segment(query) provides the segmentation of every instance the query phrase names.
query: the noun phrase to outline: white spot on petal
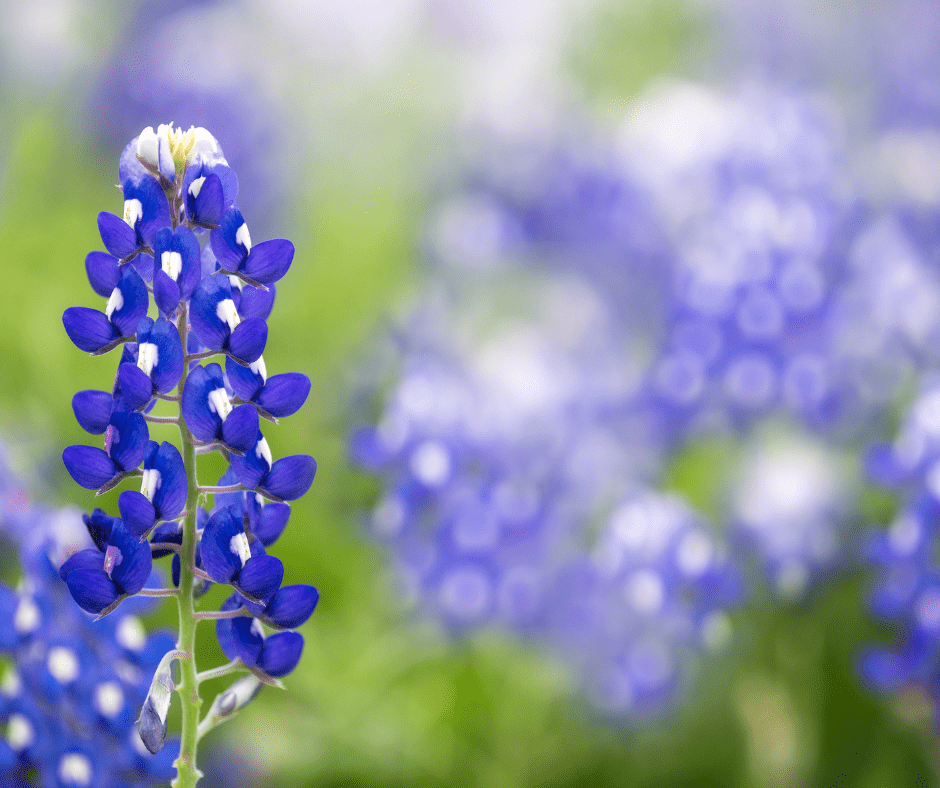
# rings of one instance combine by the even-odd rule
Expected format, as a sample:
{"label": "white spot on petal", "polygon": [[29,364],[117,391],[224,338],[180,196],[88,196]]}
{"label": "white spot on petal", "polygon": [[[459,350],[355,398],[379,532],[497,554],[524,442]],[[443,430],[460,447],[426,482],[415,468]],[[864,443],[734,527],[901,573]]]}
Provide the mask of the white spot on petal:
{"label": "white spot on petal", "polygon": [[22,689],[22,681],[18,672],[13,666],[7,666],[0,684],[0,694],[8,698],[12,698],[18,695]]}
{"label": "white spot on petal", "polygon": [[60,760],[58,772],[59,780],[66,785],[87,786],[91,784],[92,776],[92,765],[87,757],[79,753],[68,753]]}
{"label": "white spot on petal", "polygon": [[234,303],[232,299],[224,299],[217,304],[216,313],[217,317],[222,321],[228,324],[230,331],[234,331],[241,321]]}
{"label": "white spot on petal", "polygon": [[80,668],[77,656],[72,649],[62,646],[51,648],[47,657],[47,667],[51,675],[61,684],[69,684],[78,677]]}
{"label": "white spot on petal", "polygon": [[13,624],[16,631],[20,634],[25,634],[36,630],[39,626],[41,622],[41,613],[34,600],[30,597],[22,597],[19,602],[15,612]]}
{"label": "white spot on petal", "polygon": [[415,477],[424,484],[430,487],[438,487],[444,483],[450,475],[451,469],[450,455],[445,446],[440,441],[430,440],[422,443],[413,451],[410,461],[410,468]]}
{"label": "white spot on petal", "polygon": [[249,368],[254,374],[258,375],[262,378],[262,382],[266,384],[267,376],[266,366],[262,355],[253,363],[249,364]]}
{"label": "white spot on petal", "polygon": [[678,566],[683,573],[691,577],[698,577],[707,569],[711,561],[713,553],[713,547],[710,539],[703,533],[699,531],[692,531],[683,537],[678,547],[677,556]]}
{"label": "white spot on petal", "polygon": [[143,469],[142,476],[141,493],[152,503],[155,494],[162,484],[162,475],[158,469]]}
{"label": "white spot on petal", "polygon": [[248,228],[246,223],[243,223],[238,229],[235,236],[236,242],[244,246],[247,252],[250,252],[251,248],[251,240]]}
{"label": "white spot on petal", "polygon": [[243,531],[231,537],[229,548],[232,553],[240,558],[240,559],[243,568],[250,558],[251,554],[247,536]]}
{"label": "white spot on petal", "polygon": [[35,740],[35,731],[31,722],[23,715],[19,713],[12,713],[8,719],[7,736],[7,741],[12,750],[18,752],[30,746]]}
{"label": "white spot on petal", "polygon": [[142,217],[143,212],[141,200],[136,199],[125,200],[124,207],[124,220],[131,228],[135,228],[136,225]]}
{"label": "white spot on petal", "polygon": [[105,313],[109,320],[114,312],[120,310],[124,304],[124,297],[119,287],[115,287],[110,296],[106,306]]}
{"label": "white spot on petal", "polygon": [[158,161],[158,143],[157,136],[152,126],[149,126],[140,133],[137,144],[137,155],[145,161],[155,166]]}
{"label": "white spot on petal", "polygon": [[206,179],[205,175],[193,180],[189,188],[188,192],[193,198],[197,198]]}
{"label": "white spot on petal", "polygon": [[269,468],[273,463],[271,451],[265,438],[261,437],[256,445],[255,451],[258,458],[264,460],[267,464]]}
{"label": "white spot on petal", "polygon": [[180,253],[175,251],[164,251],[161,255],[161,265],[162,269],[174,282],[177,281],[182,267],[182,261]]}
{"label": "white spot on petal", "polygon": [[233,409],[228,394],[224,388],[219,388],[209,392],[208,397],[208,404],[210,411],[217,414],[221,419],[224,422]]}
{"label": "white spot on petal", "polygon": [[118,643],[123,647],[131,651],[139,652],[143,649],[146,643],[146,632],[139,618],[135,616],[130,615],[123,617],[117,627],[116,638]]}
{"label": "white spot on petal", "polygon": [[113,718],[117,716],[124,707],[124,693],[119,683],[115,681],[108,681],[98,685],[95,690],[93,701],[96,709],[104,716],[108,718]]}
{"label": "white spot on petal", "polygon": [[137,365],[149,378],[153,369],[159,362],[159,351],[157,346],[152,343],[143,343],[138,346],[138,358]]}
{"label": "white spot on petal", "polygon": [[638,613],[651,614],[658,612],[662,607],[664,599],[664,590],[662,581],[659,575],[651,570],[641,570],[634,573],[627,581],[625,591],[627,601]]}

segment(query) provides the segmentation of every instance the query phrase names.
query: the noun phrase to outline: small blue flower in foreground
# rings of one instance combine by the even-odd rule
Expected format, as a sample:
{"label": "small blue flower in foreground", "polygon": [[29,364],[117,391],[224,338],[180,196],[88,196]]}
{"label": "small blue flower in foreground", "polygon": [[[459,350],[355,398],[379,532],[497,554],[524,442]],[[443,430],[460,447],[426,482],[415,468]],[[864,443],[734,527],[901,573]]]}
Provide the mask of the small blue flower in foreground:
{"label": "small blue flower in foreground", "polygon": [[[68,335],[79,348],[98,355],[123,345],[112,391],[79,391],[71,401],[77,421],[88,433],[104,436],[104,447],[70,446],[63,453],[64,465],[77,483],[100,494],[133,477],[140,477],[140,490],[124,489],[118,497],[119,518],[98,509],[83,518],[94,548],[78,550],[58,570],[77,605],[100,618],[139,603],[134,596],[191,595],[181,607],[180,633],[175,650],[168,644],[145,666],[149,687],[120,718],[133,721],[138,710],[139,749],[163,754],[174,681],[172,663],[179,660],[184,746],[175,764],[180,784],[194,785],[197,779],[195,742],[207,730],[228,719],[255,696],[260,683],[275,683],[298,665],[304,638],[292,630],[305,622],[317,605],[318,591],[306,584],[281,587],[285,567],[266,551],[282,533],[291,513],[286,501],[303,496],[313,481],[317,463],[305,454],[274,460],[259,427],[261,417],[272,421],[298,411],[310,391],[309,378],[299,373],[282,373],[269,379],[262,355],[268,336],[267,320],[276,292],[267,286],[283,277],[293,261],[294,246],[283,238],[253,244],[236,199],[238,183],[215,139],[205,129],[175,130],[171,124],[146,129],[124,149],[119,168],[125,199],[124,218],[103,212],[98,221],[107,252],[93,252],[85,259],[88,278],[96,295],[108,298],[104,313],[88,307],[72,307],[62,316]],[[249,669],[255,676],[220,695],[200,723],[197,718],[199,678],[196,673],[195,623],[206,618],[218,619],[220,644],[233,663],[212,672],[218,676]],[[69,751],[58,773],[62,785],[118,785],[104,780],[109,757]],[[200,487],[196,478],[196,454],[217,451],[230,464],[218,486]],[[221,611],[195,611],[194,604],[213,583],[230,585],[236,593]],[[150,440],[148,422],[178,425],[183,448]],[[154,588],[153,562],[171,556],[172,588]],[[226,356],[226,373],[218,362],[199,363],[215,355]],[[152,291],[157,318],[147,317]],[[122,760],[136,769],[140,755]],[[160,414],[169,401],[176,412]],[[208,497],[215,495],[215,506],[208,512]],[[267,638],[265,626],[279,631]],[[0,749],[0,762],[12,756]],[[83,652],[74,658],[84,666]]]}

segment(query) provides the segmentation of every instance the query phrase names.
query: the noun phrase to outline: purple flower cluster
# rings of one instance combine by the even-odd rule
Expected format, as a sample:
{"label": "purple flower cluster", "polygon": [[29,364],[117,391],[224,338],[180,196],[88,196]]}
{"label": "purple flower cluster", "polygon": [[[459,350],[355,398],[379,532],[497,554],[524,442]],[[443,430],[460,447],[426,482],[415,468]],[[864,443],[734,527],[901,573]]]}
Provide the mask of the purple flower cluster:
{"label": "purple flower cluster", "polygon": [[940,573],[937,566],[937,525],[940,520],[940,386],[935,380],[926,385],[911,405],[899,434],[892,443],[873,447],[869,457],[869,471],[876,480],[898,490],[902,503],[890,527],[871,535],[867,547],[868,558],[880,573],[870,595],[870,606],[877,617],[895,624],[900,634],[899,641],[892,647],[874,647],[862,658],[862,673],[871,684],[884,692],[907,687],[919,687],[931,698],[936,708],[940,708],[937,659],[940,654]]}
{"label": "purple flower cluster", "polygon": [[[238,182],[214,137],[203,128],[175,129],[171,125],[145,129],[122,153],[119,170],[124,197],[123,216],[102,212],[97,220],[105,250],[90,252],[85,265],[93,291],[107,300],[104,310],[71,306],[62,316],[66,331],[76,346],[95,355],[122,348],[112,391],[81,391],[72,399],[76,419],[88,433],[104,436],[103,446],[70,446],[62,453],[66,468],[77,483],[100,494],[130,479],[139,479],[140,489],[125,489],[118,498],[119,517],[98,509],[83,518],[95,547],[72,554],[59,571],[82,610],[102,616],[143,590],[155,561],[172,555],[173,582],[179,587],[182,560],[188,555],[201,592],[213,583],[231,585],[234,591],[216,625],[224,653],[248,667],[264,682],[292,672],[300,657],[304,638],[293,630],[312,614],[319,595],[311,586],[282,586],[284,571],[281,561],[267,552],[283,531],[290,515],[289,503],[308,491],[317,468],[312,456],[298,455],[275,460],[258,424],[296,413],[306,400],[311,384],[300,372],[268,376],[263,354],[276,283],[286,274],[295,253],[290,241],[279,239],[253,243],[246,222],[237,205]],[[230,465],[217,486],[200,487],[196,480],[196,453],[220,452]],[[184,448],[150,439],[149,423],[179,425]],[[178,406],[178,416],[155,415],[155,409],[167,401]],[[184,522],[192,522],[196,545],[186,545]],[[226,367],[198,362],[224,354]],[[268,638],[263,625],[279,631]],[[214,494],[214,507],[205,503]]]}
{"label": "purple flower cluster", "polygon": [[[87,541],[78,512],[49,510],[39,505],[25,505],[12,512],[0,511],[3,529],[16,539],[20,562],[20,579],[16,589],[0,584],[0,657],[8,660],[0,684],[0,785],[48,785],[57,788],[156,785],[170,780],[177,742],[172,743],[157,755],[149,754],[133,725],[149,688],[151,675],[164,653],[173,646],[169,633],[147,634],[136,614],[142,610],[140,601],[127,606],[115,615],[99,621],[80,611],[71,601],[57,569],[63,555]],[[2,485],[22,488],[4,472]]]}

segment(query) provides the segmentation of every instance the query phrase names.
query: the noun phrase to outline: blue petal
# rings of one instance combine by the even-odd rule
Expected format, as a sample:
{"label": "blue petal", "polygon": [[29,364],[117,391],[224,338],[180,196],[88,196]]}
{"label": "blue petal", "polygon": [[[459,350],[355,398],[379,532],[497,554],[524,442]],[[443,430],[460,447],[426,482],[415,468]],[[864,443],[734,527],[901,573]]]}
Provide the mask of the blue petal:
{"label": "blue petal", "polygon": [[291,510],[289,505],[285,503],[267,503],[259,508],[257,516],[253,519],[251,524],[252,532],[263,545],[267,547],[274,543],[279,538],[287,524]]}
{"label": "blue petal", "polygon": [[227,356],[226,361],[226,373],[233,390],[238,397],[247,402],[253,401],[264,384],[264,378],[247,366],[243,366]]}
{"label": "blue petal", "polygon": [[170,217],[169,204],[165,192],[154,178],[146,178],[136,183],[130,180],[123,183],[123,191],[125,200],[136,199],[140,201],[142,206],[142,216],[138,221],[135,229],[140,241],[147,246],[153,247],[157,233],[161,228],[170,226]]}
{"label": "blue petal", "polygon": [[251,317],[258,317],[267,320],[273,308],[276,292],[275,286],[271,283],[266,290],[242,283],[235,302],[240,316],[244,319]]}
{"label": "blue petal", "polygon": [[224,209],[224,196],[222,182],[218,175],[210,173],[205,176],[197,197],[193,198],[191,192],[187,191],[187,206],[195,222],[205,225],[219,225]]}
{"label": "blue petal", "polygon": [[285,501],[295,500],[305,494],[312,484],[316,470],[316,461],[309,455],[295,455],[288,457],[282,458],[274,462],[262,485],[262,489]]}
{"label": "blue petal", "polygon": [[93,251],[86,256],[85,265],[89,282],[95,293],[104,298],[108,298],[120,280],[121,273],[118,264],[117,258],[105,252]]}
{"label": "blue petal", "polygon": [[115,525],[120,523],[120,519],[109,515],[100,508],[95,508],[91,515],[83,514],[82,519],[91,538],[100,551],[104,551],[108,540]]}
{"label": "blue petal", "polygon": [[61,579],[66,580],[69,574],[73,571],[80,569],[92,571],[101,570],[104,562],[104,557],[103,552],[96,549],[85,549],[72,554],[61,566],[59,572]]}
{"label": "blue petal", "polygon": [[309,378],[301,373],[283,373],[269,378],[257,399],[258,405],[275,417],[286,417],[296,412],[305,402],[309,394],[311,386]]}
{"label": "blue petal", "polygon": [[212,276],[201,281],[192,294],[190,315],[193,332],[206,347],[212,350],[223,350],[230,335],[228,324],[219,318],[217,311],[219,303],[227,299],[231,299],[231,288],[226,278],[222,276]]}
{"label": "blue petal", "polygon": [[93,353],[108,345],[120,336],[104,313],[85,307],[70,307],[63,313],[63,323],[68,336],[79,349]]}
{"label": "blue petal", "polygon": [[188,428],[197,439],[204,442],[216,441],[218,431],[222,424],[221,418],[209,407],[209,394],[217,388],[224,388],[221,378],[221,367],[215,363],[204,366],[197,366],[192,369],[186,380],[183,391],[181,405],[182,414]]}
{"label": "blue petal", "polygon": [[118,474],[120,470],[104,450],[96,447],[80,446],[70,446],[63,451],[63,461],[70,475],[83,488],[95,490],[100,488]]}
{"label": "blue petal", "polygon": [[137,235],[134,230],[120,217],[108,212],[100,212],[98,216],[98,226],[102,241],[108,251],[116,258],[123,260],[132,256],[138,248]]}
{"label": "blue petal", "polygon": [[250,253],[244,263],[243,270],[247,276],[263,284],[269,284],[277,281],[285,275],[291,264],[294,253],[294,245],[286,239],[275,239],[256,244],[252,248]]}
{"label": "blue petal", "polygon": [[257,411],[253,405],[245,404],[234,408],[222,425],[222,435],[225,445],[246,453],[254,447],[256,436],[259,430],[259,419]]}
{"label": "blue petal", "polygon": [[162,316],[167,316],[173,313],[179,304],[181,295],[179,285],[174,281],[161,269],[156,271],[153,282],[154,286],[154,300],[158,307]]}
{"label": "blue petal", "polygon": [[266,459],[262,457],[257,448],[258,442],[264,438],[259,430],[255,443],[255,448],[248,452],[242,457],[231,456],[231,467],[240,483],[250,489],[256,488],[261,482],[269,469]]}
{"label": "blue petal", "polygon": [[294,585],[281,588],[268,605],[265,611],[264,621],[273,627],[283,629],[295,629],[307,621],[314,611],[319,599],[319,593],[315,587],[307,585]]}
{"label": "blue petal", "polygon": [[274,556],[264,555],[257,555],[249,559],[239,573],[235,585],[239,591],[258,600],[267,600],[277,591],[283,579],[284,570],[282,562]]}
{"label": "blue petal", "polygon": [[204,568],[216,583],[230,583],[242,567],[240,557],[231,551],[232,539],[244,531],[241,519],[233,514],[237,510],[233,507],[215,512],[210,518],[203,532],[200,542],[201,552]]}
{"label": "blue petal", "polygon": [[135,536],[139,537],[154,527],[156,520],[156,514],[153,504],[139,491],[126,490],[120,493],[118,504],[124,528]]}
{"label": "blue petal", "polygon": [[136,269],[139,274],[145,281],[149,282],[153,280],[154,268],[154,258],[150,255],[142,252],[132,259],[129,264]]}
{"label": "blue petal", "polygon": [[[238,652],[235,643],[234,634],[232,624],[233,619],[219,619],[216,623],[216,635],[223,652],[230,661],[238,658]],[[238,609],[242,605],[237,594],[233,594],[232,596],[225,600],[221,606],[220,610],[224,612]]]}
{"label": "blue petal", "polygon": [[272,635],[266,639],[256,666],[264,673],[272,677],[281,677],[288,674],[294,670],[298,663],[302,653],[304,642],[302,636],[295,632],[283,632]]}
{"label": "blue petal", "polygon": [[184,356],[177,326],[162,318],[156,321],[150,333],[149,341],[157,346],[158,352],[158,361],[151,374],[154,387],[159,393],[168,393],[176,387],[182,374],[184,363]]}
{"label": "blue petal", "polygon": [[137,156],[138,135],[123,150],[119,160],[119,182],[123,184],[125,181],[130,180],[138,183],[145,178],[152,177],[140,162]]}
{"label": "blue petal", "polygon": [[112,570],[111,577],[120,592],[130,595],[135,594],[144,587],[152,571],[152,554],[148,542],[141,540],[121,526],[116,526],[112,532],[109,542],[109,546],[114,546],[120,551],[121,559]]}
{"label": "blue petal", "polygon": [[117,287],[121,294],[123,301],[121,307],[112,312],[110,320],[123,337],[132,336],[136,330],[138,322],[146,315],[149,303],[149,296],[146,284],[136,269],[131,266],[125,266],[121,279]]}
{"label": "blue petal", "polygon": [[256,664],[263,651],[265,641],[263,637],[254,627],[254,619],[247,617],[238,617],[230,620],[233,644],[237,655],[247,666],[252,667]]}
{"label": "blue petal", "polygon": [[131,471],[137,468],[143,461],[149,437],[149,433],[146,422],[141,414],[133,412],[122,412],[116,411],[112,416],[109,428],[111,436],[111,441],[108,453],[120,470]]}
{"label": "blue petal", "polygon": [[102,569],[92,570],[79,568],[69,573],[66,582],[74,600],[82,609],[90,613],[99,614],[117,601],[120,595],[114,583]]}
{"label": "blue petal", "polygon": [[183,460],[176,446],[169,442],[163,442],[156,453],[152,467],[160,473],[161,483],[154,496],[153,504],[160,519],[172,519],[178,516],[185,506],[188,490],[188,481]]}
{"label": "blue petal", "polygon": [[135,363],[122,363],[119,368],[118,375],[122,397],[127,406],[132,410],[139,410],[149,403],[153,396],[153,385],[151,380]]}
{"label": "blue petal", "polygon": [[249,318],[238,324],[232,333],[228,343],[228,349],[235,358],[250,363],[256,361],[263,353],[267,338],[267,324],[260,318]]}
{"label": "blue petal", "polygon": [[223,270],[231,272],[238,271],[243,262],[249,255],[248,249],[235,238],[239,230],[245,223],[241,213],[238,209],[233,206],[226,210],[220,221],[220,227],[212,231],[210,237],[210,245],[219,265]]}
{"label": "blue petal", "polygon": [[113,400],[112,395],[107,392],[91,390],[78,391],[73,397],[72,402],[73,411],[79,424],[83,429],[92,434],[104,434],[110,419]]}
{"label": "blue petal", "polygon": [[[156,527],[151,535],[150,540],[151,544],[165,543],[182,544],[182,525],[177,522],[166,522],[160,524]],[[168,550],[152,551],[152,556],[154,560],[165,557],[173,552]]]}

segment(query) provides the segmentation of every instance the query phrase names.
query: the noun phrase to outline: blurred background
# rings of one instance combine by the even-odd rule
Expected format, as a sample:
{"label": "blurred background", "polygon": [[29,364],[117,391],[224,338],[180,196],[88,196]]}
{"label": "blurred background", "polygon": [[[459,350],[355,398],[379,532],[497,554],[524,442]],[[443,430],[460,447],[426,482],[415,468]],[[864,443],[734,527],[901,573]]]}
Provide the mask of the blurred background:
{"label": "blurred background", "polygon": [[[238,201],[255,239],[291,238],[298,252],[278,290],[265,357],[269,372],[303,371],[313,382],[308,405],[266,435],[274,455],[314,454],[319,474],[275,549],[290,583],[314,583],[321,593],[299,669],[202,744],[207,785],[333,786],[908,786],[940,784],[936,723],[940,589],[934,538],[940,488],[940,88],[940,11],[934,2],[761,4],[750,0],[383,0],[150,1],[6,0],[0,7],[0,244],[4,287],[0,324],[0,431],[9,472],[46,505],[116,510],[117,491],[96,500],[69,480],[60,459],[64,446],[89,442],[71,414],[71,394],[110,382],[111,362],[76,351],[60,327],[67,306],[101,306],[84,279],[83,256],[100,247],[95,215],[118,209],[117,157],[146,125],[204,126],[216,136],[240,182]],[[210,627],[200,633],[200,668],[225,662]],[[170,606],[146,619],[152,629],[175,624]]]}

